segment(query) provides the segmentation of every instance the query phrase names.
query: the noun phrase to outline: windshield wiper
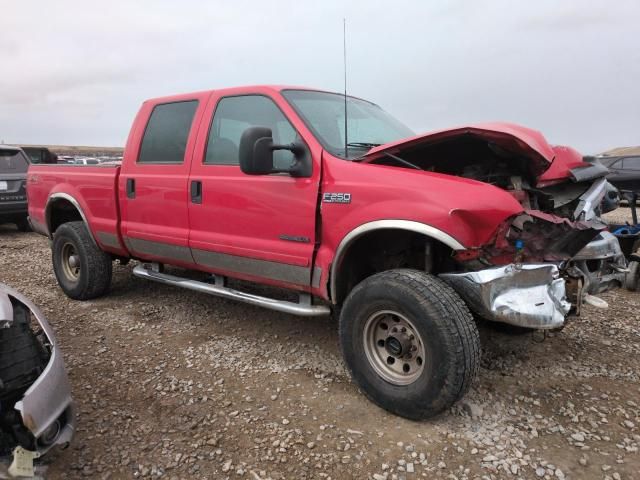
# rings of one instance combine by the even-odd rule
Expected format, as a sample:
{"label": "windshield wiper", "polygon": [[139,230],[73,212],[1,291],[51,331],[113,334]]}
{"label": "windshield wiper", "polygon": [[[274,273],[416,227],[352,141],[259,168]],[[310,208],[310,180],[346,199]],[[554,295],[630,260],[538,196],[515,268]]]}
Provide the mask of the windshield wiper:
{"label": "windshield wiper", "polygon": [[382,145],[379,143],[359,142],[351,142],[347,143],[348,148],[349,147],[369,148],[373,148]]}
{"label": "windshield wiper", "polygon": [[419,170],[423,170],[423,169],[414,164],[399,157],[388,152],[384,152],[385,155],[390,158],[398,162],[399,163],[411,168]]}

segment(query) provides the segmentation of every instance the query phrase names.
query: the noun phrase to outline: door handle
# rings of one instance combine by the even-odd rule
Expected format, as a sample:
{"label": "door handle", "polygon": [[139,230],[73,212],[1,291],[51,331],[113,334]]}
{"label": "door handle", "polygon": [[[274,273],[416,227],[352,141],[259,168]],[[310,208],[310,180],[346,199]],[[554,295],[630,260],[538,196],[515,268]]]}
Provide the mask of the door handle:
{"label": "door handle", "polygon": [[135,179],[131,178],[127,178],[126,183],[126,192],[127,198],[131,199],[135,198]]}
{"label": "door handle", "polygon": [[191,183],[190,190],[191,202],[195,204],[202,204],[202,182],[198,180],[192,180]]}

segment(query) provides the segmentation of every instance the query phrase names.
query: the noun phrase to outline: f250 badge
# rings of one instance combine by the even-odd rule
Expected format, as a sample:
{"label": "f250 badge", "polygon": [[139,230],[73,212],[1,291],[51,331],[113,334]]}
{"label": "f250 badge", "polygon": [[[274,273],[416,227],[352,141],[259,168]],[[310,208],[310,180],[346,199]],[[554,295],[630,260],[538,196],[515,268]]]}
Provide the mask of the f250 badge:
{"label": "f250 badge", "polygon": [[323,203],[336,203],[347,204],[351,203],[351,193],[323,193]]}

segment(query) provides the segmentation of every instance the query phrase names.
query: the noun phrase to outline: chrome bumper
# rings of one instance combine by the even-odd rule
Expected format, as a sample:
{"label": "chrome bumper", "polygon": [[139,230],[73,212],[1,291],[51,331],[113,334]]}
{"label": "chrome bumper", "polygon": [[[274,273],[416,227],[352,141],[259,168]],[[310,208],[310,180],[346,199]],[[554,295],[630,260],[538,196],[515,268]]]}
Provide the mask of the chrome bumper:
{"label": "chrome bumper", "polygon": [[530,264],[512,265],[487,269],[475,272],[442,274],[438,275],[463,298],[471,310],[486,319],[532,329],[553,329],[563,326],[571,305],[566,299],[565,280],[560,277],[558,267],[552,264]]}
{"label": "chrome bumper", "polygon": [[55,446],[67,446],[73,437],[76,422],[75,411],[71,395],[71,389],[61,353],[59,349],[52,329],[42,313],[33,303],[24,296],[7,286],[0,283],[0,304],[4,304],[4,308],[0,309],[0,313],[4,314],[5,327],[11,320],[7,317],[10,312],[3,298],[12,297],[20,302],[32,312],[32,320],[37,321],[45,336],[50,347],[50,356],[44,370],[25,392],[21,400],[15,403],[15,409],[20,412],[23,424],[34,436],[36,449],[42,455]]}

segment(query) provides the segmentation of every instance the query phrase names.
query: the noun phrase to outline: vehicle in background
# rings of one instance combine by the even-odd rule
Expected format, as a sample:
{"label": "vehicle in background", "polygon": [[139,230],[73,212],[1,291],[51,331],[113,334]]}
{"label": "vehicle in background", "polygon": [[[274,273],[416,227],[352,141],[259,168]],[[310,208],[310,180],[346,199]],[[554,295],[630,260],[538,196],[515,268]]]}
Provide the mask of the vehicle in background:
{"label": "vehicle in background", "polygon": [[[539,132],[514,124],[496,123],[467,126],[417,135],[376,105],[354,97],[300,88],[256,86],[183,94],[144,102],[131,128],[122,162],[80,167],[33,165],[29,171],[30,216],[34,230],[51,238],[53,269],[63,291],[71,298],[83,300],[99,297],[109,290],[113,261],[141,260],[132,272],[139,277],[301,316],[338,314],[341,349],[353,377],[369,397],[385,409],[409,418],[426,418],[443,411],[464,395],[480,365],[480,337],[471,312],[489,320],[531,329],[561,329],[570,311],[578,312],[587,292],[621,284],[627,266],[616,238],[608,234],[600,215],[616,204],[603,201],[611,191],[606,168],[586,160],[573,148],[549,145]],[[229,277],[297,292],[298,302],[252,294],[226,284]],[[213,274],[206,281],[188,274],[193,269]],[[164,264],[185,268],[181,276],[164,270]]]}
{"label": "vehicle in background", "polygon": [[55,163],[62,164],[74,164],[75,162],[75,157],[67,155],[58,155],[57,162]]}
{"label": "vehicle in background", "polygon": [[610,172],[606,179],[621,191],[632,192],[640,192],[640,155],[630,155],[626,156],[600,156],[596,159],[609,169]]}
{"label": "vehicle in background", "polygon": [[0,224],[5,223],[14,223],[20,231],[29,231],[28,212],[26,189],[26,182],[29,160],[26,154],[20,148],[6,145],[0,145]]}
{"label": "vehicle in background", "polygon": [[99,159],[91,157],[76,157],[73,163],[79,165],[97,165],[101,163]]}
{"label": "vehicle in background", "polygon": [[30,451],[37,451],[41,456],[55,446],[67,447],[75,431],[75,417],[70,385],[60,350],[51,327],[39,309],[24,296],[0,282],[0,457],[9,456],[17,446]]}
{"label": "vehicle in background", "polygon": [[28,156],[32,164],[55,164],[58,160],[58,156],[54,153],[50,151],[47,147],[31,146],[19,146]]}

